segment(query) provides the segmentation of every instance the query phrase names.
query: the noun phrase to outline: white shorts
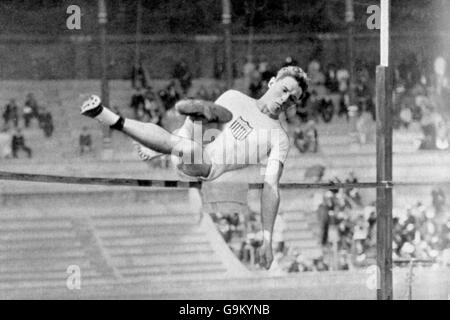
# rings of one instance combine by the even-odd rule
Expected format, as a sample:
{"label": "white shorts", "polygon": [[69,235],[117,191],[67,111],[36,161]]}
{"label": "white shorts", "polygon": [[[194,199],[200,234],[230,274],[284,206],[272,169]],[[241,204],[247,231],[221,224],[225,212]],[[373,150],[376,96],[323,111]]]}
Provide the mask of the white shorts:
{"label": "white shorts", "polygon": [[[224,172],[222,166],[212,163],[211,164],[211,168],[209,173],[207,177],[195,176],[190,175],[183,171],[183,166],[181,166],[182,162],[181,158],[180,158],[176,156],[171,156],[171,161],[180,178],[186,179],[194,179],[202,181],[211,181],[217,178]],[[207,156],[204,149],[204,157]]]}

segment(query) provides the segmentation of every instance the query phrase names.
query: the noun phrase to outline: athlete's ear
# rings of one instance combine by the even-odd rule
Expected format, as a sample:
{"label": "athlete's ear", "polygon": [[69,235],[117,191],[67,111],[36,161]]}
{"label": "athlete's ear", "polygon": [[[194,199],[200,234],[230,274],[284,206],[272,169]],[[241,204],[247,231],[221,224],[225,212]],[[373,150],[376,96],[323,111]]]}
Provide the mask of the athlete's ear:
{"label": "athlete's ear", "polygon": [[276,78],[274,77],[272,77],[269,82],[268,85],[269,88],[276,82]]}

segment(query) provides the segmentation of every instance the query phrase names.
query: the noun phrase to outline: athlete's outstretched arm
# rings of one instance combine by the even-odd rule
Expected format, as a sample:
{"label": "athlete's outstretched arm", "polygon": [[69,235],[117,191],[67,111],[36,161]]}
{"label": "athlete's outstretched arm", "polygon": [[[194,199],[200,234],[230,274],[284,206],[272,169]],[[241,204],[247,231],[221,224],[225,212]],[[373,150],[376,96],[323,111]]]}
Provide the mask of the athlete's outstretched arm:
{"label": "athlete's outstretched arm", "polygon": [[276,217],[278,212],[280,200],[279,189],[279,183],[283,170],[283,164],[277,160],[269,160],[267,164],[266,172],[264,180],[264,185],[261,197],[261,214],[263,234],[263,244],[260,249],[260,264],[267,269],[269,269],[273,261],[272,242],[272,235]]}

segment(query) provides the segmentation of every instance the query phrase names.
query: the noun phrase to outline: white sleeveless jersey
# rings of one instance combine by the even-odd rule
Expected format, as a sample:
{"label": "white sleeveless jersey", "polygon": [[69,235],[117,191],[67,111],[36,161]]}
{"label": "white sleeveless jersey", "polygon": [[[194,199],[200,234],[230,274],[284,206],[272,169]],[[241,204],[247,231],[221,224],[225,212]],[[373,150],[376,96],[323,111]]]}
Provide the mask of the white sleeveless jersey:
{"label": "white sleeveless jersey", "polygon": [[220,134],[216,135],[212,132],[211,136],[216,136],[215,140],[209,144],[205,146],[205,150],[213,165],[216,177],[224,172],[239,169],[254,164],[258,164],[265,160],[276,160],[284,164],[289,150],[289,139],[279,120],[273,119],[267,115],[262,113],[257,106],[256,100],[240,92],[233,90],[229,90],[221,95],[215,102],[229,110],[233,115],[232,120],[225,124]]}

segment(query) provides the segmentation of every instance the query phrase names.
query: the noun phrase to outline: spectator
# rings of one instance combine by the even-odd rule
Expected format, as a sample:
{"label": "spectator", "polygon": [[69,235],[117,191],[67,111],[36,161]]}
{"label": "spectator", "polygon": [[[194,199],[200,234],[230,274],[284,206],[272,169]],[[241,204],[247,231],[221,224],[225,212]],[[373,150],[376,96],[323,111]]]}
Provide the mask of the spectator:
{"label": "spectator", "polygon": [[363,108],[361,113],[356,122],[356,127],[360,144],[363,145],[370,141],[373,134],[375,130],[374,125],[373,116],[370,112],[370,110],[368,106],[363,104],[362,108]]}
{"label": "spectator", "polygon": [[344,69],[341,69],[337,71],[337,75],[336,75],[338,83],[339,93],[340,97],[339,104],[338,116],[340,117],[343,115],[345,115],[348,121],[349,118],[348,115],[348,108],[350,104],[349,97],[349,90],[350,84],[349,85],[350,77],[350,76],[348,71]]}
{"label": "spectator", "polygon": [[[442,225],[440,237],[440,249],[445,251],[448,253],[450,249],[450,216]],[[450,260],[448,261],[449,263],[450,261]]]}
{"label": "spectator", "polygon": [[223,77],[225,73],[225,66],[222,60],[218,60],[218,59],[217,55],[214,55],[214,63],[213,67],[214,79],[218,80],[223,79]]}
{"label": "spectator", "polygon": [[[258,71],[261,75],[264,80],[263,75],[264,74],[269,71],[269,63],[265,55],[261,55],[259,58],[258,69]],[[270,78],[268,78],[269,81],[271,77]],[[267,80],[267,78],[265,79]]]}
{"label": "spectator", "polygon": [[283,64],[282,67],[293,66],[297,66],[298,64],[298,63],[293,57],[289,56],[288,55],[285,59]]}
{"label": "spectator", "polygon": [[17,151],[22,150],[26,152],[29,158],[33,157],[32,156],[32,150],[28,147],[27,147],[25,143],[25,139],[20,128],[16,128],[15,132],[13,135],[11,144],[12,154],[13,158],[18,158],[18,156]]}
{"label": "spectator", "polygon": [[445,59],[440,56],[435,59],[434,64],[435,81],[434,82],[437,94],[441,95],[442,91],[444,88],[448,88],[449,84],[449,80],[446,76],[447,63]]}
{"label": "spectator", "polygon": [[[349,198],[358,205],[362,205],[362,200],[358,189],[356,188],[350,188],[345,190],[347,197]],[[358,180],[354,172],[352,171],[350,171],[348,176],[345,181],[345,183],[352,184],[358,183]]]}
{"label": "spectator", "polygon": [[308,68],[308,76],[310,79],[312,85],[315,86],[321,86],[325,85],[326,80],[324,75],[321,70],[321,67],[319,62],[315,60],[314,60],[309,63]]}
{"label": "spectator", "polygon": [[248,251],[249,258],[252,265],[257,265],[259,262],[259,257],[257,253],[258,248],[262,245],[263,239],[262,232],[258,231],[259,227],[258,221],[250,217],[249,222],[246,239]]}
{"label": "spectator", "polygon": [[248,55],[244,64],[242,73],[243,73],[244,82],[244,86],[246,90],[250,90],[250,86],[252,82],[253,76],[253,74],[258,71],[257,70],[256,66],[253,60],[253,56],[252,55]]}
{"label": "spectator", "polygon": [[325,262],[323,257],[320,257],[313,260],[314,268],[315,270],[320,272],[324,271],[328,271],[329,269],[329,267]]}
{"label": "spectator", "polygon": [[80,155],[82,155],[86,153],[87,152],[92,152],[93,150],[92,143],[92,139],[91,135],[86,126],[85,125],[82,129],[82,132],[80,133],[79,140]]}
{"label": "spectator", "polygon": [[327,69],[326,73],[325,74],[325,86],[328,90],[330,93],[334,94],[339,92],[339,82],[337,76],[337,69],[335,65],[334,64],[330,64]]}
{"label": "spectator", "polygon": [[165,89],[164,89],[159,92],[159,96],[164,105],[164,110],[169,110],[173,108],[176,102],[180,100],[182,94],[180,85],[178,80],[172,80]]}
{"label": "spectator", "polygon": [[226,220],[227,219],[221,218],[218,222],[218,229],[227,244],[228,244],[231,242],[232,238],[232,231],[230,226]]}
{"label": "spectator", "polygon": [[276,75],[271,68],[268,61],[266,56],[262,55],[261,55],[259,60],[258,70],[258,74],[259,72],[261,80],[261,84],[262,94],[268,88],[268,84],[271,78],[276,76]]}
{"label": "spectator", "polygon": [[192,81],[192,73],[191,73],[187,64],[184,60],[181,60],[180,62],[176,64],[174,69],[172,75],[173,78],[178,80],[181,86],[183,94],[186,94],[190,87],[191,87]]}
{"label": "spectator", "polygon": [[25,128],[29,128],[30,123],[33,117],[33,111],[29,105],[24,105],[23,110],[23,114],[24,124]]}
{"label": "spectator", "polygon": [[333,194],[330,190],[324,195],[324,200],[318,209],[318,217],[320,222],[321,238],[321,242],[322,246],[327,246],[328,244],[328,233],[330,222],[330,212],[334,210]]}
{"label": "spectator", "polygon": [[372,85],[371,84],[368,70],[365,67],[358,71],[355,89],[355,95],[359,113],[365,111],[369,112],[372,116],[373,120],[375,120],[375,107],[373,101]]}
{"label": "spectator", "polygon": [[44,131],[45,136],[48,138],[52,136],[54,129],[54,127],[52,115],[50,111],[48,111],[44,106],[39,114],[39,124],[40,128]]}
{"label": "spectator", "polygon": [[448,124],[440,114],[437,114],[437,117],[435,118],[436,132],[436,148],[439,150],[448,150],[450,146],[449,137],[449,131]]}
{"label": "spectator", "polygon": [[0,158],[9,158],[12,156],[12,152],[11,147],[12,136],[10,132],[7,127],[4,127],[0,132]]}
{"label": "spectator", "polygon": [[369,224],[365,219],[363,215],[359,215],[356,221],[356,223],[354,229],[353,239],[355,246],[355,252],[360,258],[362,260],[361,256],[365,253],[367,240],[369,235]]}
{"label": "spectator", "polygon": [[24,116],[25,128],[28,128],[30,123],[31,119],[34,118],[38,119],[39,115],[39,107],[33,93],[28,93],[26,101],[24,105],[24,113],[23,111]]}
{"label": "spectator", "polygon": [[232,227],[233,231],[237,231],[240,225],[241,221],[241,219],[238,212],[235,212],[231,215],[227,215],[225,218],[230,226]]}
{"label": "spectator", "polygon": [[18,117],[19,119],[18,112],[18,107],[16,103],[15,99],[11,99],[7,105],[6,104],[5,109],[3,113],[4,125],[8,126],[10,121],[12,121],[16,129],[18,126]]}
{"label": "spectator", "polygon": [[299,116],[304,119],[302,121],[306,122],[310,120],[317,120],[318,118],[318,113],[320,109],[322,99],[319,96],[316,90],[312,89],[310,93],[309,91],[306,97],[305,96],[305,101],[304,110],[302,110],[304,114]]}
{"label": "spectator", "polygon": [[431,149],[439,149],[443,150],[448,149],[449,146],[447,126],[443,118],[440,114],[435,111],[435,108],[428,99],[423,99],[422,110],[423,115],[421,121],[421,126],[423,131],[424,137],[420,149],[428,150]]}
{"label": "spectator", "polygon": [[404,80],[406,90],[410,89],[416,84],[420,82],[420,78],[421,74],[418,66],[419,66],[416,55],[413,53],[407,54],[398,67],[399,77]]}
{"label": "spectator", "polygon": [[403,108],[402,108],[399,115],[400,120],[400,124],[405,128],[408,129],[411,124],[413,120],[413,113],[410,107],[408,106]]}
{"label": "spectator", "polygon": [[295,258],[291,265],[289,266],[287,271],[290,273],[295,272],[304,272],[313,271],[313,265],[312,261],[310,261],[300,253],[294,253],[294,258]]}
{"label": "spectator", "polygon": [[146,88],[148,87],[150,82],[150,78],[149,74],[147,70],[143,65],[141,61],[137,66],[135,64],[134,67],[133,65],[131,78],[132,82],[132,88],[138,90],[141,88]]}
{"label": "spectator", "polygon": [[442,189],[437,187],[438,188],[433,188],[432,193],[431,191],[432,200],[432,204],[435,211],[437,216],[438,215],[441,214],[445,205],[446,199],[445,195]]}
{"label": "spectator", "polygon": [[320,99],[319,108],[318,110],[322,118],[325,123],[329,123],[332,119],[334,114],[334,105],[332,99],[327,95]]}
{"label": "spectator", "polygon": [[317,153],[319,144],[318,141],[318,133],[315,127],[315,122],[311,119],[306,125],[304,129],[296,129],[294,136],[294,145],[296,146],[300,153],[310,152]]}
{"label": "spectator", "polygon": [[304,97],[301,101],[296,104],[296,113],[301,122],[305,123],[309,120],[310,116],[310,105],[309,100],[311,96],[311,93],[307,91],[304,95]]}
{"label": "spectator", "polygon": [[347,215],[342,215],[341,213],[340,218],[341,218],[338,222],[338,238],[339,236],[338,245],[338,249],[340,250],[344,250],[349,251],[351,248],[352,243],[353,227],[350,220]]}
{"label": "spectator", "polygon": [[249,94],[250,96],[256,99],[260,97],[264,88],[262,86],[262,82],[261,75],[257,67],[255,65],[255,68],[250,72],[248,76],[249,78],[249,88],[248,86]]}
{"label": "spectator", "polygon": [[139,86],[137,86],[131,98],[130,108],[133,110],[133,115],[135,120],[140,120],[139,115],[142,114],[142,110],[144,109],[144,98],[143,89]]}
{"label": "spectator", "polygon": [[164,112],[164,108],[161,101],[158,98],[152,90],[148,90],[145,94],[144,107],[144,111],[145,115],[149,119],[146,121],[156,124],[160,126],[162,125],[162,120]]}

